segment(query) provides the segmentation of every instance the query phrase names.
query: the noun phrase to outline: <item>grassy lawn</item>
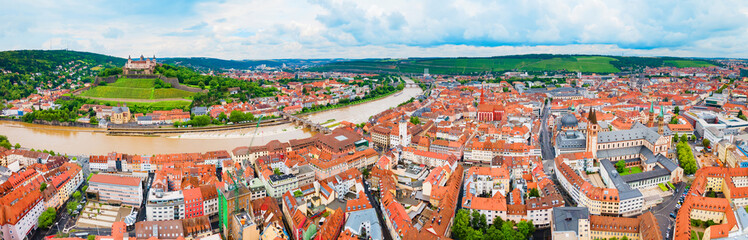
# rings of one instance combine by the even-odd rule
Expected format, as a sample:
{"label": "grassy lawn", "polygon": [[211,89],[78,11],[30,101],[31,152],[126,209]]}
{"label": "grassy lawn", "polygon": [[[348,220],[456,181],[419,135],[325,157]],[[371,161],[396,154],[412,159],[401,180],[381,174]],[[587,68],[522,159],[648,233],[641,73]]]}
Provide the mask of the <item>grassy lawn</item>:
{"label": "grassy lawn", "polygon": [[635,174],[640,173],[642,172],[641,168],[637,166],[637,167],[626,168],[620,175],[623,176],[631,174]]}
{"label": "grassy lawn", "polygon": [[675,189],[675,187],[671,182],[667,182],[668,186],[669,186],[673,189]]}
{"label": "grassy lawn", "polygon": [[662,191],[668,191],[667,187],[663,184],[661,183],[659,183],[658,186]]}
{"label": "grassy lawn", "polygon": [[81,96],[85,97],[108,98],[135,99],[153,99],[176,98],[188,98],[195,94],[194,93],[172,88],[160,89],[155,89],[154,86],[155,79],[141,79],[119,78],[116,82],[102,86],[97,86],[82,93]]}
{"label": "grassy lawn", "polygon": [[694,240],[699,240],[698,235],[693,229],[691,232],[691,238],[689,239]]}

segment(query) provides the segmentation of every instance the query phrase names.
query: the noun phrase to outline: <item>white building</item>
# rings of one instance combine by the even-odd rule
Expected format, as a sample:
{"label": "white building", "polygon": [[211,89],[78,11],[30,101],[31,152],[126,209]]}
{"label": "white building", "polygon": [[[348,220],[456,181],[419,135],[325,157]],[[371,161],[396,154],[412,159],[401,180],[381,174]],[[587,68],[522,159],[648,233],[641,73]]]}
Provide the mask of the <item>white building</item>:
{"label": "white building", "polygon": [[163,192],[152,188],[148,195],[148,199],[146,203],[146,217],[147,221],[160,221],[180,219],[185,219],[185,209],[184,196],[181,191],[177,191]]}

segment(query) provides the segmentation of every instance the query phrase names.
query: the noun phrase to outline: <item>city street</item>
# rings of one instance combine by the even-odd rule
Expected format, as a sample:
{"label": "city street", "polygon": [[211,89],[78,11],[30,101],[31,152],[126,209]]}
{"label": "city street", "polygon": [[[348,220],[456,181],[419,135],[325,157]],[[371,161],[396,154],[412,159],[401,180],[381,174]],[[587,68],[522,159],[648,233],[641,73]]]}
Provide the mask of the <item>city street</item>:
{"label": "city street", "polygon": [[543,159],[544,170],[547,175],[552,175],[553,164],[553,160],[555,157],[555,151],[553,147],[552,138],[552,134],[549,128],[548,119],[550,112],[550,104],[546,105],[541,113],[541,120],[540,143],[542,159]]}
{"label": "city street", "polygon": [[674,210],[678,201],[679,197],[683,194],[686,184],[684,182],[676,184],[676,190],[672,196],[668,198],[663,200],[663,202],[656,206],[651,209],[650,210],[656,217],[662,233],[664,239],[667,234],[668,229],[674,223],[674,219],[669,216]]}
{"label": "city street", "polygon": [[369,184],[367,180],[365,180],[361,182],[363,182],[365,193],[372,204],[372,206],[375,210],[377,214],[378,219],[380,223],[380,227],[382,232],[383,239],[386,240],[392,240],[390,235],[388,231],[386,231],[385,222],[382,211],[381,207],[378,200],[374,197],[369,189]]}

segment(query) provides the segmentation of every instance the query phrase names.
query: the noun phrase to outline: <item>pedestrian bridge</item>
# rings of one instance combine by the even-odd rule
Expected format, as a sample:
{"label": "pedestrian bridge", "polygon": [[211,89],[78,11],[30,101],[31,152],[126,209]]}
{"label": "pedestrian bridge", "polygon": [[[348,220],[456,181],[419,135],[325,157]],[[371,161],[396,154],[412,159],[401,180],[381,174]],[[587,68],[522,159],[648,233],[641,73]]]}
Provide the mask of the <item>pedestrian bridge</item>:
{"label": "pedestrian bridge", "polygon": [[294,124],[301,125],[306,128],[308,128],[314,131],[315,131],[327,134],[333,132],[328,128],[323,126],[310,120],[298,117],[284,112],[280,112],[280,115],[285,119],[293,122]]}

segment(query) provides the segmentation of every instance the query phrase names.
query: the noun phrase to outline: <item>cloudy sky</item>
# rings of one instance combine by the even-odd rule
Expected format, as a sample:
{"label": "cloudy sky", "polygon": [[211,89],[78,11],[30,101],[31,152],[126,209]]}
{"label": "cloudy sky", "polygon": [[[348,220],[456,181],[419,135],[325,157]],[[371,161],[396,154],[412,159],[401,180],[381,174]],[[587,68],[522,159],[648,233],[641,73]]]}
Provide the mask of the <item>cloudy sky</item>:
{"label": "cloudy sky", "polygon": [[504,1],[460,0],[252,0],[248,1],[132,0],[123,1],[35,0],[30,1],[0,0],[0,50],[33,49],[68,49],[94,52],[124,57],[128,55],[155,55],[164,57],[197,56],[234,59],[309,58],[360,58],[450,56],[488,56],[533,53],[570,53],[653,56],[726,57],[748,57],[748,1],[712,0],[526,0]]}

